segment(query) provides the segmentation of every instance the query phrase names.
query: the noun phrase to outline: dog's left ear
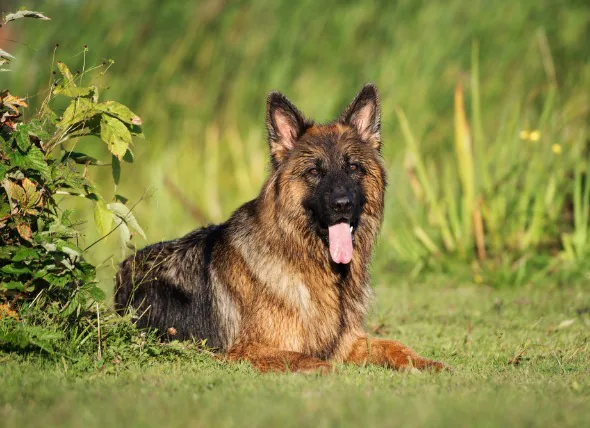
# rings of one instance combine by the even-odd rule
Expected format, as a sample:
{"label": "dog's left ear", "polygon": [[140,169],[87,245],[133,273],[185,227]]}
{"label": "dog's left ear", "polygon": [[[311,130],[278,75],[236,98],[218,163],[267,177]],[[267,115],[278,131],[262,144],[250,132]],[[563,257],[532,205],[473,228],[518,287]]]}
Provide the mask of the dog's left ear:
{"label": "dog's left ear", "polygon": [[375,149],[380,150],[381,146],[381,115],[377,89],[373,84],[370,83],[365,85],[340,117],[338,121],[343,124],[352,126],[364,141],[371,144]]}
{"label": "dog's left ear", "polygon": [[267,111],[266,122],[272,161],[274,167],[278,166],[291,149],[293,149],[298,140],[305,132],[308,127],[308,124],[302,113],[282,94],[278,92],[271,92],[268,97],[267,102]]}

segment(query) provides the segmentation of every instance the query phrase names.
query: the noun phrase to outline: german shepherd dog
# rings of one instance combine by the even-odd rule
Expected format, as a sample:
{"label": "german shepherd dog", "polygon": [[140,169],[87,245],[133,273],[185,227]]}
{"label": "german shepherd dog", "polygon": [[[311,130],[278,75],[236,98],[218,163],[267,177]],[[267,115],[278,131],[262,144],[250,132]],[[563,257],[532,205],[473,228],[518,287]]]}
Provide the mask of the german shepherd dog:
{"label": "german shepherd dog", "polygon": [[446,364],[421,357],[399,342],[368,337],[363,326],[373,293],[367,268],[383,217],[386,174],[381,156],[380,107],[376,87],[368,83],[337,120],[328,124],[316,124],[307,118],[281,93],[273,92],[268,95],[266,121],[271,159],[271,171],[258,197],[238,208],[225,223],[196,230],[181,238],[148,246],[123,262],[117,276],[115,303],[119,312],[130,306],[143,314],[136,323],[141,327],[152,327],[162,332],[175,331],[175,338],[206,339],[208,345],[225,354],[228,360],[245,360],[260,371],[330,371],[334,362],[367,363],[398,369],[445,369]]}

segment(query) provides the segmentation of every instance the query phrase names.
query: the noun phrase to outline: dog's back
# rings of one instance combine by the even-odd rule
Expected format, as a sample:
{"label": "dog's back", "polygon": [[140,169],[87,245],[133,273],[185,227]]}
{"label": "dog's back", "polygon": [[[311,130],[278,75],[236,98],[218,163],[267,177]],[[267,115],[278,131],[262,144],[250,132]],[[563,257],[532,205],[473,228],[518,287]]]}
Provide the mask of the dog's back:
{"label": "dog's back", "polygon": [[216,246],[222,244],[224,237],[224,226],[220,225],[197,230],[179,239],[150,245],[125,260],[122,264],[116,279],[115,306],[120,313],[128,307],[134,308],[138,326],[156,328],[162,334],[167,334],[169,327],[174,327],[174,339],[206,339],[209,346],[223,348],[224,342],[217,317],[215,295],[212,290],[211,265]]}

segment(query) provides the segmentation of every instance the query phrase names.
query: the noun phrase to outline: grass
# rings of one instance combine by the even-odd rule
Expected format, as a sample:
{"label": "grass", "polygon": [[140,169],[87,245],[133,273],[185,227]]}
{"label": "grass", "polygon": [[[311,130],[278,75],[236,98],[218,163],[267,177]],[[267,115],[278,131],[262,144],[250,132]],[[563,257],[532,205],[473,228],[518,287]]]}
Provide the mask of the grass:
{"label": "grass", "polygon": [[63,361],[52,363],[37,358],[0,354],[0,427],[48,426],[147,426],[432,426],[583,426],[590,411],[589,341],[590,337],[590,292],[581,285],[496,290],[480,286],[453,283],[447,276],[426,283],[416,284],[390,278],[395,284],[385,284],[384,277],[379,280],[377,305],[370,319],[369,328],[385,336],[399,339],[425,355],[446,361],[456,367],[453,374],[403,374],[376,367],[342,366],[337,374],[322,377],[287,374],[260,375],[244,364],[227,365],[201,353],[188,351],[182,356],[154,357],[141,363],[131,355],[116,362],[109,361],[78,365]]}

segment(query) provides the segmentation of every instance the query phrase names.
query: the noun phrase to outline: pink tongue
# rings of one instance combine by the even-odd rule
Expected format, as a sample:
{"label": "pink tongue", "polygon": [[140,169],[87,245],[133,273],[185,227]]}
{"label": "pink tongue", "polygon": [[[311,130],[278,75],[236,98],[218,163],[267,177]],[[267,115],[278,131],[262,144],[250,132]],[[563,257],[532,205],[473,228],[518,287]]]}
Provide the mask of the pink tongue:
{"label": "pink tongue", "polygon": [[331,259],[336,263],[347,264],[351,262],[353,250],[352,241],[352,237],[349,223],[340,223],[329,227],[329,244]]}

